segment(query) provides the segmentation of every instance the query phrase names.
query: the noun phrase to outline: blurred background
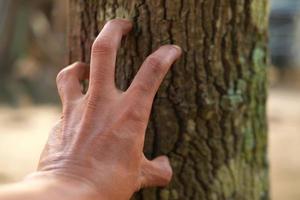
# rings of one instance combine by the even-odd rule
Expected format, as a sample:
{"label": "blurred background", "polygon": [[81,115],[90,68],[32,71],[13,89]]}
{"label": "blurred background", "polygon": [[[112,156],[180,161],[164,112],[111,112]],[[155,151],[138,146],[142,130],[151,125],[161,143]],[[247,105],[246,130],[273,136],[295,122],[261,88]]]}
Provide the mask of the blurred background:
{"label": "blurred background", "polygon": [[[56,93],[55,78],[59,70],[66,62],[66,21],[67,17],[66,6],[66,0],[0,0],[0,184],[18,180],[35,169],[40,154],[50,129],[59,116],[60,109],[58,97]],[[271,0],[270,33],[270,45],[272,64],[268,69],[270,85],[269,90],[268,110],[269,126],[269,149],[270,171],[272,199],[277,200],[300,200],[300,100],[300,0]]]}

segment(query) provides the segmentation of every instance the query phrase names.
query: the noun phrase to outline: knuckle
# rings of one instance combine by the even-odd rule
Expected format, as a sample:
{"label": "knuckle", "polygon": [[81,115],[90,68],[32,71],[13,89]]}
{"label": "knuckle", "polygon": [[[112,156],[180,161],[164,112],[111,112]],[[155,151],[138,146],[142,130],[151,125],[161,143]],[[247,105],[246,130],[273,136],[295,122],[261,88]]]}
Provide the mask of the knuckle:
{"label": "knuckle", "polygon": [[128,106],[125,110],[123,114],[124,118],[127,119],[137,122],[145,122],[146,118],[145,115],[145,111],[143,109],[139,109],[135,106]]}
{"label": "knuckle", "polygon": [[56,78],[56,83],[59,84],[67,79],[69,71],[66,67],[65,69],[61,70],[58,74]]}
{"label": "knuckle", "polygon": [[87,109],[90,110],[95,110],[97,108],[97,104],[96,101],[88,101],[87,104]]}
{"label": "knuckle", "polygon": [[87,98],[87,107],[88,109],[94,111],[97,107],[98,98],[99,99],[97,95],[93,95],[87,94],[88,95]]}
{"label": "knuckle", "polygon": [[146,82],[144,82],[142,83],[136,84],[136,86],[134,88],[135,91],[139,94],[139,93],[146,94],[152,91],[152,85]]}
{"label": "knuckle", "polygon": [[114,46],[112,41],[111,40],[108,36],[103,36],[100,38],[95,40],[94,44],[93,42],[92,51],[94,53],[108,54],[110,53],[114,50]]}
{"label": "knuckle", "polygon": [[163,70],[166,64],[163,59],[157,56],[149,56],[147,60],[147,64],[150,69],[151,71],[152,69],[152,72],[156,74],[160,74]]}
{"label": "knuckle", "polygon": [[85,65],[81,62],[78,61],[74,63],[61,70],[58,74],[56,78],[56,82],[59,83],[62,81],[65,81],[68,77],[73,75],[79,67],[83,66]]}

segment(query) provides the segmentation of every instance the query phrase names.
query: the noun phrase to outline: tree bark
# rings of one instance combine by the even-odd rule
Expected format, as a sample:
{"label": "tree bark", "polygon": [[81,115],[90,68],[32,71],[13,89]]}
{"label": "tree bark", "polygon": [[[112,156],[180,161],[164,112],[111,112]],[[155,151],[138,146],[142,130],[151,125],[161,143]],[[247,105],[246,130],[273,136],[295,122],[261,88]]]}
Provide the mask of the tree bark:
{"label": "tree bark", "polygon": [[69,0],[70,13],[69,36],[69,62],[78,60],[89,62],[92,42],[107,20],[118,17],[131,19],[134,23],[134,30],[126,37],[118,55],[116,74],[116,81],[119,88],[125,90],[128,86],[142,62],[150,53],[163,44],[177,44],[183,48],[183,56],[173,67],[160,88],[155,100],[146,138],[145,151],[146,156],[150,158],[164,153],[169,156],[174,172],[172,183],[166,188],[155,188],[143,190],[136,195],[133,199],[156,200],[189,200],[206,199],[210,200],[225,199],[250,200],[269,199],[268,186],[267,142],[266,101],[266,68],[268,64],[267,39],[268,9],[268,0],[119,0]]}

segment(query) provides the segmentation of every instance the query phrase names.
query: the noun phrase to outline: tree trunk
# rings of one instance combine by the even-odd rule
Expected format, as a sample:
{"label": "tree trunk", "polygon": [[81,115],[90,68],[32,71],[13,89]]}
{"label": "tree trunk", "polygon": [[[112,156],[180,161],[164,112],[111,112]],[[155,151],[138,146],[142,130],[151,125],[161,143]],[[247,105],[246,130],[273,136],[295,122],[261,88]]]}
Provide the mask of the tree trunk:
{"label": "tree trunk", "polygon": [[130,18],[134,23],[134,29],[125,40],[119,52],[116,74],[117,86],[125,91],[139,67],[147,55],[163,44],[176,44],[182,47],[184,52],[181,60],[177,62],[167,76],[156,97],[146,137],[145,154],[150,158],[162,154],[168,155],[171,161],[174,172],[172,183],[166,188],[154,188],[141,191],[133,198],[148,200],[198,200],[203,199],[216,200],[222,199],[253,200],[269,198],[268,187],[267,138],[266,107],[266,69],[268,62],[267,44],[268,0],[119,0],[69,0],[70,11],[69,40],[70,47],[69,58],[70,62],[77,60],[89,62],[91,45],[94,39],[106,21],[113,18]]}

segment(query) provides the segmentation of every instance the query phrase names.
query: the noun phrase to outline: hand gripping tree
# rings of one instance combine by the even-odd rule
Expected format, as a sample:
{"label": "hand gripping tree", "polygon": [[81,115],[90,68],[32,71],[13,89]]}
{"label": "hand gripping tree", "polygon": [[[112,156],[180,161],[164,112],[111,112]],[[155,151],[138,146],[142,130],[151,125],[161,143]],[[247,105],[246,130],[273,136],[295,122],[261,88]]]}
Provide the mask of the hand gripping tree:
{"label": "hand gripping tree", "polygon": [[166,188],[155,188],[144,190],[136,194],[135,199],[152,200],[205,200],[233,199],[242,200],[249,200],[268,199],[268,169],[266,149],[267,145],[266,100],[266,69],[268,62],[267,44],[268,0],[123,0],[69,0],[70,17],[69,22],[69,62],[78,60],[89,62],[90,49],[94,40],[106,21],[115,18],[124,18],[131,19],[134,24],[134,29],[125,39],[117,57],[116,81],[119,88],[125,90],[128,86],[142,62],[149,54],[163,44],[177,44],[183,48],[183,56],[170,71],[156,96],[146,137],[145,154],[149,159],[162,154],[169,156],[174,173],[171,184]]}

